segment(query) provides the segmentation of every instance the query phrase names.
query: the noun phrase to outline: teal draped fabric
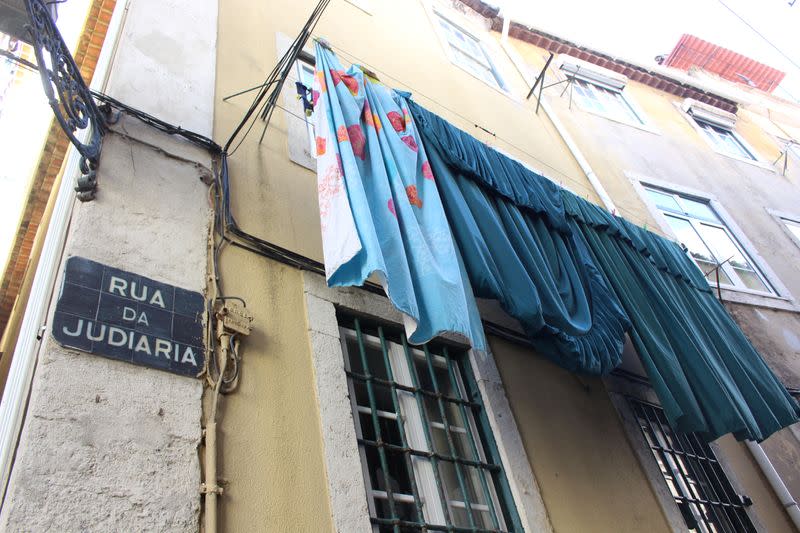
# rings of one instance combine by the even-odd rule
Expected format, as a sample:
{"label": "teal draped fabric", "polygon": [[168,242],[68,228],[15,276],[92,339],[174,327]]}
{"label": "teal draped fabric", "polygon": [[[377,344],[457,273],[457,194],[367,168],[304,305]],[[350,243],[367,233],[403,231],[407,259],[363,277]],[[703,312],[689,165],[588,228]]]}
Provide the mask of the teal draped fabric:
{"label": "teal draped fabric", "polygon": [[475,295],[497,300],[507,313],[518,320],[538,352],[568,370],[591,374],[605,374],[620,364],[626,331],[630,324],[615,295],[608,288],[593,260],[580,233],[566,217],[559,187],[546,180],[529,179],[522,165],[492,150],[409,101],[427,151],[445,211]]}
{"label": "teal draped fabric", "polygon": [[730,432],[738,439],[761,440],[798,420],[800,408],[714,295],[699,269],[677,244],[630,223],[573,194],[468,135],[410,100],[409,107],[425,144],[445,209],[476,295],[497,298],[509,314],[520,320],[537,349],[566,368],[602,373],[619,362],[609,341],[631,321],[630,336],[673,429],[682,432],[696,432],[709,441]]}

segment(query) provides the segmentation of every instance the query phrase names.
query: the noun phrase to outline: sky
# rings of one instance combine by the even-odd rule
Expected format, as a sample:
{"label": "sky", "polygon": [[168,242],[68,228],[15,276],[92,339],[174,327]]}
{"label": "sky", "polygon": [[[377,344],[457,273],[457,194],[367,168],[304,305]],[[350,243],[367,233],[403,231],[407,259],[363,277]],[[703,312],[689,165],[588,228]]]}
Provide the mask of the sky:
{"label": "sky", "polygon": [[[24,70],[24,77],[6,93],[0,112],[0,270],[4,268],[17,228],[24,199],[32,173],[41,152],[46,133],[53,115],[45,97],[38,72]],[[74,49],[88,10],[89,0],[70,0],[59,6],[59,16],[58,25],[70,49]],[[13,68],[5,61],[0,59],[0,69]]]}
{"label": "sky", "polygon": [[[789,0],[672,0],[668,2],[651,2],[640,0],[561,0],[557,1],[529,0],[489,0],[492,4],[507,8],[510,18],[586,46],[623,58],[653,65],[655,56],[669,54],[683,33],[688,33],[729,49],[786,72],[786,78],[775,94],[800,100],[800,0],[792,7]],[[770,40],[788,59],[760,37],[757,33],[733,14],[731,10]]]}
{"label": "sky", "polygon": [[[513,19],[606,53],[645,64],[654,64],[655,56],[669,53],[685,32],[730,49],[784,71],[788,75],[775,94],[800,100],[800,0],[793,7],[790,0],[674,0],[668,2],[650,2],[639,0],[487,0],[491,3],[505,8]],[[0,118],[0,266],[4,265],[15,232],[25,192],[52,115],[45,99],[37,73],[29,73],[22,83],[6,96]],[[89,0],[70,0],[60,5],[58,25],[70,48],[74,48],[88,8]],[[774,48],[736,16],[734,12],[770,40]],[[7,66],[0,61],[0,69]]]}

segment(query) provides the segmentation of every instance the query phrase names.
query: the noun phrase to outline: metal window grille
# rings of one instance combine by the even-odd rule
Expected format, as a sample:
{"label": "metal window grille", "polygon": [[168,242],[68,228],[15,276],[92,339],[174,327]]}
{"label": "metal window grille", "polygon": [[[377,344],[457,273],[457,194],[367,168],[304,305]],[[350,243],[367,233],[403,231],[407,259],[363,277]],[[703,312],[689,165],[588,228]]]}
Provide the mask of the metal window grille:
{"label": "metal window grille", "polygon": [[751,503],[749,499],[736,493],[709,445],[694,434],[681,434],[673,431],[669,425],[663,410],[659,407],[630,397],[629,402],[671,492],[690,530],[705,533],[747,533],[756,531],[744,508]]}
{"label": "metal window grille", "polygon": [[426,531],[472,532],[522,531],[477,386],[464,351],[433,343],[417,347],[409,345],[403,333],[384,326],[366,324],[358,318],[340,317],[341,333],[349,391],[366,487],[373,531],[399,533]]}

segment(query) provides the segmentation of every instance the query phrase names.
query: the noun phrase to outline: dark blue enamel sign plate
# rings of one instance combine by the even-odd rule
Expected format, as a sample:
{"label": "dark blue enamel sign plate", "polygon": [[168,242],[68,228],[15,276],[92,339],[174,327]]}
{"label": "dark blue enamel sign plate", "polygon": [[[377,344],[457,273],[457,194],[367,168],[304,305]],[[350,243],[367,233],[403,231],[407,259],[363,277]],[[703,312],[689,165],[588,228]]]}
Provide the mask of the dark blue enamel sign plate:
{"label": "dark blue enamel sign plate", "polygon": [[205,302],[202,294],[159,282],[139,275],[114,268],[80,257],[72,257],[67,260],[63,285],[55,313],[52,333],[55,339],[64,346],[115,359],[159,369],[182,375],[195,376],[202,370],[204,361],[203,336],[203,317]]}

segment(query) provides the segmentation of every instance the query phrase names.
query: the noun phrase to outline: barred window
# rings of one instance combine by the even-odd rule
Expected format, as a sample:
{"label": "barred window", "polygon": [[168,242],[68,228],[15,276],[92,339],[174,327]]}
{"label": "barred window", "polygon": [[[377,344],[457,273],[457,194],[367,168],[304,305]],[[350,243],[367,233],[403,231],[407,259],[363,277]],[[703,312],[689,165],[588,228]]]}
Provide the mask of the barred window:
{"label": "barred window", "polygon": [[670,428],[663,410],[657,406],[634,399],[629,398],[629,402],[671,492],[690,530],[705,533],[747,533],[756,531],[744,508],[751,503],[749,499],[738,494],[732,486],[710,446],[694,434],[679,434]]}
{"label": "barred window", "polygon": [[429,343],[423,346],[410,346],[402,333],[389,327],[369,325],[359,318],[340,318],[341,333],[350,396],[367,493],[367,499],[374,531],[399,533],[424,531],[485,532],[518,531],[522,530],[477,387],[465,352],[441,344]]}

